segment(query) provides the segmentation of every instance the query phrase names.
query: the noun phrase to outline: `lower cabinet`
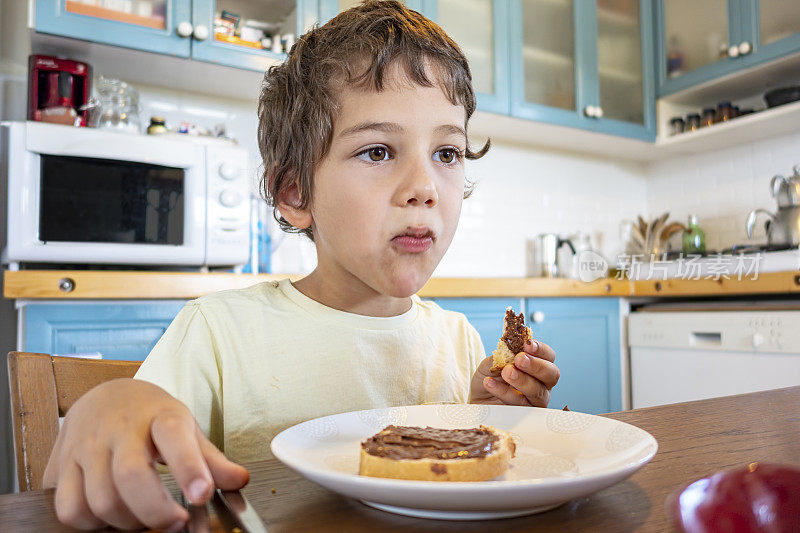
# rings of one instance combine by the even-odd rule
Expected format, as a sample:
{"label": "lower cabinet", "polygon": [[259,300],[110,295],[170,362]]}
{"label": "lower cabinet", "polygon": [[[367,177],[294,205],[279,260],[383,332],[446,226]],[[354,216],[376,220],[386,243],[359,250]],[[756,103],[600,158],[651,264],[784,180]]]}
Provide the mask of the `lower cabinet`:
{"label": "lower cabinet", "polygon": [[[434,301],[443,308],[463,313],[480,335],[487,355],[493,351],[502,333],[502,320],[507,306],[517,311],[524,310],[527,322],[532,328],[534,338],[543,341],[554,348],[562,378],[552,392],[550,407],[560,409],[567,405],[572,410],[596,414],[622,410],[620,300],[615,298],[438,298]],[[143,360],[184,305],[185,301],[169,301],[19,302],[19,321],[22,331],[20,348],[24,351],[64,355],[101,354],[104,359]]]}
{"label": "lower cabinet", "polygon": [[526,317],[532,328],[534,337],[553,347],[556,353],[556,361],[561,373],[559,382],[552,392],[550,407],[559,409],[568,404],[570,410],[595,414],[622,410],[622,374],[621,367],[622,333],[620,325],[620,300],[615,298],[535,298],[526,300]]}
{"label": "lower cabinet", "polygon": [[595,414],[622,410],[622,404],[622,334],[620,326],[621,302],[615,298],[543,298],[515,299],[468,298],[464,299],[442,298],[434,300],[443,308],[463,313],[481,336],[487,355],[493,351],[502,332],[502,320],[506,307],[510,306],[516,311],[525,310],[526,321],[532,328],[534,338],[552,346],[556,353],[556,362],[561,372],[560,380],[552,392],[550,407],[560,409],[567,405],[572,410]]}
{"label": "lower cabinet", "polygon": [[29,302],[19,304],[19,322],[21,326],[20,347],[23,351],[45,353],[56,355],[88,355],[101,354],[103,359],[128,360],[143,360],[184,305],[184,301],[165,301],[131,302],[127,301],[115,302]]}

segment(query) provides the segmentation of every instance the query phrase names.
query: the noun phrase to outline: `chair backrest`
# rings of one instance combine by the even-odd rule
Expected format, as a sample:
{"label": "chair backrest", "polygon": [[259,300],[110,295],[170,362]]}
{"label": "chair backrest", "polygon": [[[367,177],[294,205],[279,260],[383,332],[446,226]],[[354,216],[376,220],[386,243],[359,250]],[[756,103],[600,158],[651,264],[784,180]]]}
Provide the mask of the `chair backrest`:
{"label": "chair backrest", "polygon": [[98,360],[53,356],[38,353],[12,352],[8,355],[8,365],[17,474],[20,491],[38,490],[42,488],[43,474],[59,430],[59,417],[64,415],[77,399],[94,387],[106,381],[118,378],[132,378],[142,362],[136,361]]}

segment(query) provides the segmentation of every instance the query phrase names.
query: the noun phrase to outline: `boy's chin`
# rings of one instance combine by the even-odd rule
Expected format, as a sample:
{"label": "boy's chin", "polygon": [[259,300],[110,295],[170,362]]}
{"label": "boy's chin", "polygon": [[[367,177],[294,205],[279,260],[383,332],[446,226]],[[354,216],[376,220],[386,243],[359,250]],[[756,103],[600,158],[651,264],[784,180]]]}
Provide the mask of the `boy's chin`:
{"label": "boy's chin", "polygon": [[404,273],[389,282],[384,293],[396,298],[406,298],[411,296],[420,291],[430,278],[430,273],[426,274],[422,273]]}

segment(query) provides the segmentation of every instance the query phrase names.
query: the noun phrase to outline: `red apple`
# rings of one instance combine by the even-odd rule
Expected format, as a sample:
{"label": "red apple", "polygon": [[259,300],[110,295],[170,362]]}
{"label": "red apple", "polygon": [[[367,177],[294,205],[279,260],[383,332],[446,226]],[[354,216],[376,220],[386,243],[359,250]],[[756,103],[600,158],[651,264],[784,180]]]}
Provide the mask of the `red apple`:
{"label": "red apple", "polygon": [[736,533],[766,532],[773,533],[800,533],[800,467],[794,465],[763,463],[750,463],[747,467],[719,472],[710,477],[697,480],[679,492],[673,493],[667,500],[667,514],[671,516],[677,530],[687,533],[709,533],[713,532]]}

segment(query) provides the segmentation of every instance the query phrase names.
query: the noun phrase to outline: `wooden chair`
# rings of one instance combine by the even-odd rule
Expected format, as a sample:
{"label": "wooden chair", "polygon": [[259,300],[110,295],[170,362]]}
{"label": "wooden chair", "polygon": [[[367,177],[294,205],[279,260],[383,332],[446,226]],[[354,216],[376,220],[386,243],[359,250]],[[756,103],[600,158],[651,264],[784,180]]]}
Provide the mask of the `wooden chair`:
{"label": "wooden chair", "polygon": [[59,417],[64,415],[77,399],[98,384],[117,378],[132,378],[142,362],[135,361],[97,360],[53,356],[38,353],[12,352],[8,355],[8,364],[17,475],[21,491],[38,490],[42,488],[44,470],[56,440],[59,429]]}

